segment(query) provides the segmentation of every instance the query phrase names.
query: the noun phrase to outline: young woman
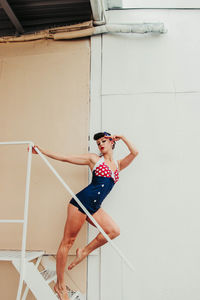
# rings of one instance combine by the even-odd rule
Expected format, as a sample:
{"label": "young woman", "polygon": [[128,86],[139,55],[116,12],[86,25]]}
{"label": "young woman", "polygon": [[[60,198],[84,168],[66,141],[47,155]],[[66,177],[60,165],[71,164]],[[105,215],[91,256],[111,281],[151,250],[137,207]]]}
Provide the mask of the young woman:
{"label": "young woman", "polygon": [[[117,224],[113,220],[101,207],[102,202],[117,182],[119,178],[119,172],[128,166],[138,154],[138,150],[122,135],[112,135],[106,132],[95,133],[94,138],[100,151],[100,156],[94,153],[90,153],[78,155],[61,156],[42,149],[38,146],[33,147],[32,153],[37,154],[37,153],[34,149],[36,147],[44,154],[51,158],[65,162],[81,165],[88,165],[92,173],[92,180],[90,184],[78,193],[76,195],[81,202],[112,240],[120,234],[120,230]],[[55,284],[54,289],[60,300],[69,300],[66,287],[64,280],[64,273],[69,249],[71,248],[77,236],[77,235],[85,221],[88,221],[91,225],[95,226],[75,200],[72,198],[68,205],[67,218],[64,230],[64,234],[57,253],[56,258],[57,284]],[[68,270],[70,270],[84,259],[90,253],[97,248],[105,244],[107,241],[103,235],[100,232],[90,243],[83,248],[78,248],[76,251],[76,256],[73,262],[68,266]],[[115,144],[119,139],[123,141],[129,149],[130,153],[122,159],[118,160],[119,161],[113,159],[113,151]]]}

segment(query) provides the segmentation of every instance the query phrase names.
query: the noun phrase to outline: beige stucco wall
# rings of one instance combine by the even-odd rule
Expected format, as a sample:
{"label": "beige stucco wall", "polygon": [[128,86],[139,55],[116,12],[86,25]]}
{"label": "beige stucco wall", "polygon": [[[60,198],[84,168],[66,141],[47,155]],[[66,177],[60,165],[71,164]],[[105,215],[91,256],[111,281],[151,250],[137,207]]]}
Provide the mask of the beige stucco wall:
{"label": "beige stucco wall", "polygon": [[[90,45],[89,39],[70,41],[56,41],[45,40],[21,43],[0,44],[0,141],[11,141],[30,140],[45,149],[62,154],[75,154],[86,153],[88,149],[89,84],[90,58]],[[44,250],[48,254],[56,254],[63,232],[66,219],[68,201],[72,199],[70,195],[38,155],[33,155],[32,163],[30,193],[29,216],[27,239],[27,250]],[[25,185],[27,154],[26,146],[22,145],[15,146],[0,146],[0,219],[23,218],[23,208],[25,192]],[[88,184],[88,167],[74,165],[47,158],[75,193]],[[8,300],[13,298],[17,289],[17,273],[9,262],[0,262],[0,297]],[[10,224],[0,224],[0,249],[20,249],[21,241],[22,225]],[[84,292],[86,288],[86,260],[70,272],[70,276],[75,278],[78,288]],[[86,223],[81,230],[73,247],[70,251],[70,255],[73,256],[77,247],[87,243],[87,228]],[[8,274],[9,282],[5,278],[5,273]],[[10,294],[6,294],[8,289]]]}

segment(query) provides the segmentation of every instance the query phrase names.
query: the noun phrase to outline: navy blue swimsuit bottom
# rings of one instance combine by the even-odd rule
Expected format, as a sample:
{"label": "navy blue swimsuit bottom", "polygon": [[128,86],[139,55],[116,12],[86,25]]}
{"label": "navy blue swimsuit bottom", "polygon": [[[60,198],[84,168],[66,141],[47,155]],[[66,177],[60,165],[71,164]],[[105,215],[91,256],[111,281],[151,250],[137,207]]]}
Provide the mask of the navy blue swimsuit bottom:
{"label": "navy blue swimsuit bottom", "polygon": [[[99,160],[94,167],[92,171],[92,180],[90,184],[82,190],[76,194],[77,197],[84,206],[89,212],[91,215],[95,213],[101,206],[101,204],[105,198],[111,190],[119,178],[118,165],[116,160],[117,170],[113,171],[105,164],[104,160],[104,156],[102,156]],[[73,197],[70,201],[70,203],[77,207],[81,212],[85,214],[83,210],[79,205]]]}

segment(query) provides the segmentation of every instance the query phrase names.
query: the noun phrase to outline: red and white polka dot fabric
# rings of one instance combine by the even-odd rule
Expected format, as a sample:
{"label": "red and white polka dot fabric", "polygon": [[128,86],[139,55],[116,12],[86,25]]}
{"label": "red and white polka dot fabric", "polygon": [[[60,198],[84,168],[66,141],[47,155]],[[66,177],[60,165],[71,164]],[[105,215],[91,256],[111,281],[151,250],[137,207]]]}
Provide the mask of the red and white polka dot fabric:
{"label": "red and white polka dot fabric", "polygon": [[114,173],[113,171],[112,173],[112,171],[104,162],[102,163],[97,167],[96,167],[95,171],[95,175],[102,177],[112,177],[115,183],[119,180],[119,173],[117,168]]}

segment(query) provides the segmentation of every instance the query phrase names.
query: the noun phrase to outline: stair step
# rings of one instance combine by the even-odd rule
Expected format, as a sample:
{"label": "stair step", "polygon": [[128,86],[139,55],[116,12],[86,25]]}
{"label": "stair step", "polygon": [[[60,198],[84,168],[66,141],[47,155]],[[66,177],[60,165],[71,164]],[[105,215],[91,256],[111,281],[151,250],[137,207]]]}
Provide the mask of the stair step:
{"label": "stair step", "polygon": [[[25,265],[26,270],[24,278],[24,280],[29,288],[30,289],[37,300],[47,300],[45,299],[52,300],[56,300],[57,298],[56,294],[54,292],[51,288],[47,283],[36,267],[32,262],[26,262]],[[19,273],[20,269],[20,264],[18,260],[13,260],[12,262],[15,267],[18,271]]]}
{"label": "stair step", "polygon": [[[0,250],[0,261],[11,261],[17,259],[21,259],[21,251],[15,250]],[[26,261],[30,261],[43,255],[44,253],[44,251],[26,251],[25,254],[25,259]]]}
{"label": "stair step", "polygon": [[54,280],[56,280],[57,276],[56,271],[52,270],[44,269],[46,270],[41,271],[40,273],[46,281],[48,283],[49,283]]}
{"label": "stair step", "polygon": [[[46,269],[39,271],[36,266],[30,261],[36,258],[40,257],[46,253],[43,251],[25,251],[25,257],[26,271],[24,280],[26,283],[38,300],[48,299],[50,300],[59,299],[58,295],[52,290],[48,284],[53,281],[56,281],[57,275],[55,270],[50,270]],[[21,251],[17,250],[0,250],[0,261],[11,261],[18,271],[20,270],[21,258]],[[70,300],[81,300],[81,296],[79,292],[74,292],[76,291],[71,290],[66,286]]]}
{"label": "stair step", "polygon": [[79,292],[76,292],[71,295],[69,293],[70,300],[81,300]]}
{"label": "stair step", "polygon": [[[53,281],[56,281],[57,277],[56,271],[54,270],[50,270],[46,269],[40,272],[40,274],[41,274],[48,284]],[[70,299],[75,300],[81,300],[80,297],[80,293],[72,290],[70,289],[66,286],[68,293],[68,297],[69,295]]]}
{"label": "stair step", "polygon": [[[69,296],[70,300],[81,300],[80,295],[78,292],[74,292],[72,295],[69,291],[68,293],[68,298]],[[59,296],[56,294],[55,294],[58,299],[59,299]]]}

